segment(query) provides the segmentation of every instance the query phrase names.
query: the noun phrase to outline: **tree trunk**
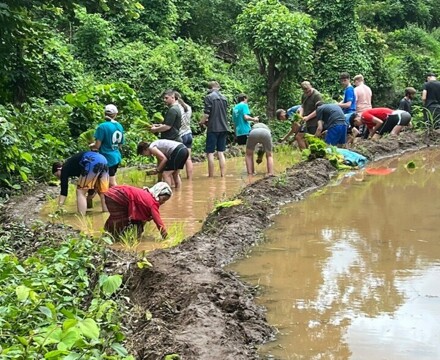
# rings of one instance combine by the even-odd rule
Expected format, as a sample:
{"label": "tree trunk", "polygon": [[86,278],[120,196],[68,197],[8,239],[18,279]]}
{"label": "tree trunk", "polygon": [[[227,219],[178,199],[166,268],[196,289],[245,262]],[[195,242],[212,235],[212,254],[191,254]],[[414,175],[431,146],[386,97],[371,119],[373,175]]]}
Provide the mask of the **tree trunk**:
{"label": "tree trunk", "polygon": [[266,113],[268,119],[274,119],[277,108],[277,103],[279,87],[275,88],[269,87],[268,91],[267,92]]}
{"label": "tree trunk", "polygon": [[269,60],[267,68],[267,91],[266,114],[269,119],[275,118],[275,114],[277,109],[277,103],[279,91],[282,82],[286,75],[286,70],[279,71],[276,66],[274,60]]}

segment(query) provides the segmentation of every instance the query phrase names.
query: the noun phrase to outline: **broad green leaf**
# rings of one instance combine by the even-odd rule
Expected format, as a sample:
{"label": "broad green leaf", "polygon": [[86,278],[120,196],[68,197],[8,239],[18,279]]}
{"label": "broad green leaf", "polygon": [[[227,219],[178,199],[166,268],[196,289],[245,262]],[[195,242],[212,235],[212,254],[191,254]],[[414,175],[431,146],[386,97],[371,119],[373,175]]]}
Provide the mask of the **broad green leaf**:
{"label": "broad green leaf", "polygon": [[[75,319],[75,316],[71,311],[65,309],[61,309],[60,312],[64,315],[65,315],[67,319]],[[75,320],[75,324],[71,325],[73,326],[76,325],[76,320]],[[64,328],[64,325],[63,326]]]}
{"label": "broad green leaf", "polygon": [[40,306],[39,308],[40,312],[41,312],[45,315],[46,315],[48,319],[52,319],[53,317],[53,315],[51,311],[48,307],[44,306]]}
{"label": "broad green leaf", "polygon": [[20,301],[24,301],[28,298],[30,290],[29,288],[23,285],[21,285],[16,288],[16,294],[19,302]]}
{"label": "broad green leaf", "polygon": [[53,350],[55,351],[51,351],[45,354],[44,358],[47,359],[59,358],[61,354],[62,355],[66,355],[70,352],[69,351],[61,350]]}
{"label": "broad green leaf", "polygon": [[26,271],[21,265],[17,265],[16,268],[19,272],[24,273],[26,273]]}
{"label": "broad green leaf", "polygon": [[113,350],[115,350],[117,354],[124,357],[128,355],[128,351],[122,345],[118,343],[113,343],[111,346]]}
{"label": "broad green leaf", "polygon": [[77,325],[78,322],[79,321],[73,318],[71,320],[70,318],[66,320],[63,323],[63,329],[66,330]]}
{"label": "broad green leaf", "polygon": [[100,331],[98,326],[94,320],[89,318],[81,321],[79,321],[77,325],[83,335],[88,338],[97,340],[99,337],[99,333]]}
{"label": "broad green leaf", "polygon": [[32,156],[31,154],[26,152],[22,152],[21,154],[21,158],[26,161],[30,163],[32,162]]}
{"label": "broad green leaf", "polygon": [[76,328],[70,328],[63,332],[63,333],[61,337],[61,342],[57,345],[58,350],[70,350],[75,343],[80,339],[81,339],[81,335],[78,329]]}
{"label": "broad green leaf", "polygon": [[34,302],[36,302],[38,299],[39,298],[37,293],[35,291],[31,290],[30,290],[29,294],[29,298]]}
{"label": "broad green leaf", "polygon": [[112,275],[107,278],[102,284],[102,288],[103,292],[107,295],[111,295],[121,286],[122,282],[122,276],[120,275]]}

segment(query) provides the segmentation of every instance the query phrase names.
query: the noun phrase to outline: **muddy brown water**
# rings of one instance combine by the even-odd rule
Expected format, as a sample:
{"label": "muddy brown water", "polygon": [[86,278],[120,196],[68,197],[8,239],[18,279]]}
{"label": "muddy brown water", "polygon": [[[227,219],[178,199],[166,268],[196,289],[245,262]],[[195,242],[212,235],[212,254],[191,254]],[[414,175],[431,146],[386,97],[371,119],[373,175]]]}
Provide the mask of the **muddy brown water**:
{"label": "muddy brown water", "polygon": [[[330,185],[303,201],[286,206],[265,234],[266,241],[252,250],[249,257],[229,266],[245,280],[261,287],[257,302],[268,308],[267,320],[279,330],[275,340],[261,347],[260,354],[264,359],[356,359],[431,360],[440,359],[440,242],[438,231],[440,183],[440,150],[428,150],[370,164],[372,167],[392,170],[388,175],[369,175],[363,170],[338,179]],[[413,160],[417,169],[409,169],[404,166]]]}
{"label": "muddy brown water", "polygon": [[[174,191],[172,198],[160,208],[161,216],[171,235],[169,241],[162,242],[155,226],[152,222],[147,223],[140,244],[136,247],[137,251],[146,251],[169,246],[173,242],[172,236],[183,238],[195,234],[201,227],[204,219],[213,209],[217,202],[226,201],[241,190],[247,185],[263,177],[266,171],[266,161],[256,166],[256,176],[248,177],[243,157],[227,158],[226,177],[216,176],[208,179],[206,162],[194,164],[193,181],[187,181],[185,170],[181,171],[182,187]],[[93,209],[89,209],[85,219],[80,218],[76,213],[76,205],[75,188],[72,183],[69,188],[69,195],[65,204],[66,214],[61,218],[55,220],[59,222],[63,222],[92,235],[101,235],[108,213],[102,213],[99,197],[95,197]],[[118,183],[132,185],[140,187],[153,185],[157,178],[145,175],[145,170],[132,169],[128,171],[120,171],[117,176]],[[274,153],[274,166],[276,174],[280,174],[288,167],[300,159],[300,153],[294,150]],[[56,208],[56,200],[51,200],[43,208],[39,216],[44,220],[52,221],[51,215]],[[218,164],[216,160],[215,176],[219,174]],[[114,244],[115,249],[124,246],[120,244]]]}

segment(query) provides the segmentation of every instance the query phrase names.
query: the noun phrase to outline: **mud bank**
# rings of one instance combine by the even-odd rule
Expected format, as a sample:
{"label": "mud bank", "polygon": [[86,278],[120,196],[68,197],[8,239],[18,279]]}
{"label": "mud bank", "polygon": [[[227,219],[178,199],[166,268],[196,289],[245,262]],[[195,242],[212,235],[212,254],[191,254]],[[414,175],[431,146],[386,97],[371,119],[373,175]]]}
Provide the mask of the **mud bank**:
{"label": "mud bank", "polygon": [[[272,216],[278,212],[282,204],[303,199],[312,191],[327,184],[335,170],[325,159],[317,159],[311,162],[301,163],[287,170],[285,175],[273,178],[265,178],[245,188],[237,197],[243,201],[240,205],[223,209],[208,216],[204,223],[202,230],[176,248],[156,251],[147,256],[153,267],[148,269],[139,269],[130,257],[131,266],[125,273],[125,279],[132,305],[131,315],[127,320],[126,326],[128,334],[127,348],[140,359],[157,360],[171,354],[179,354],[182,359],[247,359],[258,359],[256,346],[270,339],[276,331],[266,321],[264,309],[256,305],[253,299],[257,290],[242,282],[233,274],[224,270],[225,265],[245,255],[253,245],[263,240],[262,231],[270,225]],[[405,132],[398,139],[388,138],[377,141],[361,141],[354,149],[373,160],[380,157],[396,155],[407,150],[414,150],[437,144],[440,140],[440,134],[420,135]],[[11,200],[4,212],[15,218],[28,219],[36,218],[42,198],[47,190],[41,189],[33,195]]]}

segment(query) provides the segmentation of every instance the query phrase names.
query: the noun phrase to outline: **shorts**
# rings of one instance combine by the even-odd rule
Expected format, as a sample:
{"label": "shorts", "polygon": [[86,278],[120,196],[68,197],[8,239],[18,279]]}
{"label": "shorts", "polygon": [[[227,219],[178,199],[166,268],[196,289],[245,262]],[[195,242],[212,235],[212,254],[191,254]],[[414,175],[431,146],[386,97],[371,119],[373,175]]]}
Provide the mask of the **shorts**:
{"label": "shorts", "polygon": [[238,145],[246,145],[247,140],[249,135],[241,135],[236,137],[236,141]]}
{"label": "shorts", "polygon": [[185,148],[191,149],[193,141],[193,138],[192,133],[186,133],[188,134],[181,135],[182,143],[187,147]]}
{"label": "shorts", "polygon": [[396,111],[389,115],[382,125],[381,126],[377,131],[378,134],[382,135],[387,133],[391,133],[391,132],[395,126],[399,125],[400,126],[408,126],[411,120],[411,116],[408,112],[401,110],[396,110]]}
{"label": "shorts", "polygon": [[344,125],[336,125],[328,129],[327,132],[325,139],[325,142],[330,145],[334,145],[345,144],[347,139],[347,127],[344,123]]}
{"label": "shorts", "polygon": [[109,176],[115,176],[116,173],[118,168],[119,164],[115,164],[117,165],[114,165],[110,167],[109,168]]}
{"label": "shorts", "polygon": [[176,148],[172,153],[166,164],[165,169],[164,167],[163,171],[172,171],[176,170],[183,169],[184,166],[189,155],[189,151],[188,150],[184,144],[179,144]]}
{"label": "shorts", "polygon": [[223,132],[208,132],[206,138],[206,143],[205,152],[209,154],[209,153],[213,153],[216,151],[220,152],[224,152],[226,149],[226,141],[228,133],[229,132],[225,131]]}
{"label": "shorts", "polygon": [[97,152],[89,151],[84,154],[80,162],[81,172],[77,184],[78,189],[88,190],[95,189],[99,193],[104,193],[108,191],[109,187],[109,170],[107,165],[107,161],[105,157]]}
{"label": "shorts", "polygon": [[272,152],[272,146],[273,148],[272,141],[271,133],[269,130],[262,128],[255,128],[257,129],[252,129],[247,140],[246,147],[246,149],[254,151],[255,148],[258,143],[262,144],[265,151],[268,152]]}

